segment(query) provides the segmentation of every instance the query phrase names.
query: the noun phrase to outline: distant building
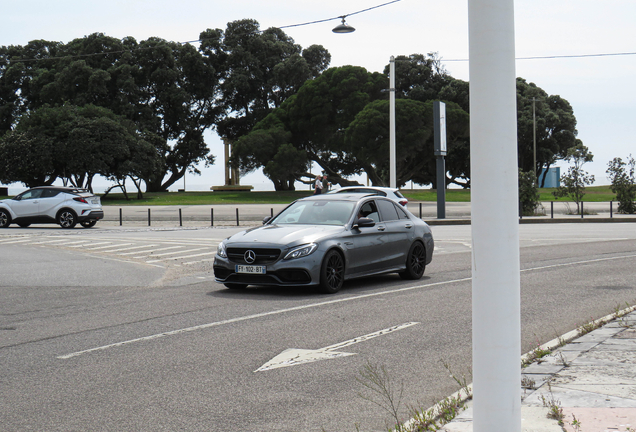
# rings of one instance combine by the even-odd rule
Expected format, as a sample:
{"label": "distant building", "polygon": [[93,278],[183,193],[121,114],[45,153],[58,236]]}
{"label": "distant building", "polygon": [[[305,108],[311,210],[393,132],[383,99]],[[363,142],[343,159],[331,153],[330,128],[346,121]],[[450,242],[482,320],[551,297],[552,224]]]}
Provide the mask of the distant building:
{"label": "distant building", "polygon": [[540,174],[538,179],[538,183],[540,187],[551,188],[555,188],[560,186],[560,167],[550,167],[545,178],[545,181],[542,186],[542,180],[545,170],[542,170]]}

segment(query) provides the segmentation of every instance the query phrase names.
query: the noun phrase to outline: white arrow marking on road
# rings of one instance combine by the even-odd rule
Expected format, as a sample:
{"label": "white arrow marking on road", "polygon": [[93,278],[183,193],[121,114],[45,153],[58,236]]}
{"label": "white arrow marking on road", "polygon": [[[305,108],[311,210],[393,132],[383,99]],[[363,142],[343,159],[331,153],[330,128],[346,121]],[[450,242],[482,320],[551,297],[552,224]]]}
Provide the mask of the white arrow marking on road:
{"label": "white arrow marking on road", "polygon": [[336,350],[383,335],[418,324],[418,322],[408,322],[349,340],[315,350],[301,349],[294,349],[296,348],[287,349],[259,368],[255,372],[264,371],[284,367],[297,365],[322,360],[354,355],[356,353],[337,352]]}

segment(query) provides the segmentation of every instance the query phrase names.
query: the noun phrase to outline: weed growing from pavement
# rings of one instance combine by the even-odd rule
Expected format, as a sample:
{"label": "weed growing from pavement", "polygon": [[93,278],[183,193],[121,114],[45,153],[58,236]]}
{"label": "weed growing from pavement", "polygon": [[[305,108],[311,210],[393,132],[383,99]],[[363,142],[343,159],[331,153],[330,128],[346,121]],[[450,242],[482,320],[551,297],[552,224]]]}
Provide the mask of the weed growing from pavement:
{"label": "weed growing from pavement", "polygon": [[572,414],[573,419],[571,423],[569,424],[574,428],[574,432],[580,432],[581,430],[581,422],[576,418],[574,414]]}
{"label": "weed growing from pavement", "polygon": [[[442,360],[443,367],[449,372],[450,376],[460,387],[460,389],[464,391],[467,399],[469,400],[472,399],[472,391],[468,383],[468,378],[463,374],[459,378],[452,370],[450,364]],[[470,368],[468,372],[472,380],[472,370]]]}
{"label": "weed growing from pavement", "polygon": [[530,378],[527,376],[523,376],[521,382],[521,387],[526,390],[532,390],[536,389],[536,382],[534,379]]}
{"label": "weed growing from pavement", "polygon": [[404,386],[402,382],[396,387],[384,365],[374,365],[368,362],[360,372],[360,377],[355,379],[367,390],[369,394],[359,393],[360,397],[378,406],[388,413],[391,417],[396,426],[395,432],[405,432],[402,426],[402,422],[399,415],[400,408],[402,404],[402,399],[404,391]]}
{"label": "weed growing from pavement", "polygon": [[526,367],[536,361],[540,363],[542,358],[552,353],[552,350],[542,348],[538,340],[537,339],[537,344],[536,348],[523,358],[521,365],[522,368]]}
{"label": "weed growing from pavement", "polygon": [[549,409],[547,416],[547,418],[557,420],[559,425],[563,426],[564,422],[563,421],[564,418],[563,409],[560,401],[555,398],[552,392],[551,385],[549,381],[547,383],[548,386],[549,396],[547,397],[543,395],[541,397],[543,404],[543,406]]}
{"label": "weed growing from pavement", "polygon": [[561,365],[565,367],[567,367],[571,364],[569,362],[563,353],[564,352],[559,351],[558,353],[559,359],[558,359]]}
{"label": "weed growing from pavement", "polygon": [[[468,383],[468,379],[464,374],[460,377],[456,376],[448,363],[442,362],[451,375],[452,379],[461,387],[457,395],[448,397],[438,402],[431,408],[425,410],[421,408],[409,406],[408,409],[411,419],[406,423],[399,417],[403,407],[402,401],[404,392],[403,382],[396,386],[385,366],[367,363],[360,372],[360,376],[356,379],[364,388],[367,392],[359,393],[360,397],[380,407],[390,415],[393,427],[386,427],[389,432],[423,432],[436,431],[454,419],[465,407],[465,400],[472,398],[472,391]],[[360,430],[356,424],[356,432]],[[461,393],[465,393],[465,398]]]}

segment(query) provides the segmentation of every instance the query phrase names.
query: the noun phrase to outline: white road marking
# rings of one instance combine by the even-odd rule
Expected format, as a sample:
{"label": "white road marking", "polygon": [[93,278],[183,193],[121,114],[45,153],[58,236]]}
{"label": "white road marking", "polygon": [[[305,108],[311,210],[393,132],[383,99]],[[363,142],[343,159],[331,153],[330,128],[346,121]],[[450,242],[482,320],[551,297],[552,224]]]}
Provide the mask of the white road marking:
{"label": "white road marking", "polygon": [[11,240],[8,241],[4,240],[0,241],[3,244],[7,244],[22,243],[31,241],[31,238],[27,238],[29,239]]}
{"label": "white road marking", "polygon": [[132,245],[134,243],[124,243],[122,244],[112,244],[108,246],[105,246],[86,248],[86,250],[106,250],[107,252],[107,249],[116,248],[124,246]]}
{"label": "white road marking", "polygon": [[[149,260],[145,262],[150,263],[165,261],[170,260],[183,259],[201,256],[212,255],[216,254],[216,252],[208,252],[204,253],[190,255],[182,256],[175,256],[161,259],[153,260]],[[190,251],[181,251],[184,252],[189,252],[194,251],[192,250]]]}
{"label": "white road marking", "polygon": [[[113,242],[99,242],[95,243],[91,242],[90,246],[102,245],[106,244],[110,244]],[[81,245],[69,246],[71,247],[80,248],[86,246],[85,244],[79,244]]]}
{"label": "white road marking", "polygon": [[[128,247],[112,250],[108,250],[109,253],[124,251],[135,249],[139,249],[153,247],[157,245],[152,244],[150,245],[145,245]],[[139,253],[139,251],[135,251],[137,252],[132,252],[135,253]],[[122,255],[127,255],[125,254],[119,254]]]}
{"label": "white road marking", "polygon": [[[471,281],[471,277],[413,286],[343,298],[282,309],[239,317],[180,329],[152,335],[101,346],[63,355],[56,357],[59,359],[68,359],[90,353],[140,342],[158,339],[163,337],[176,335],[210,328],[240,322],[297,311],[309,309],[368,298],[394,294],[420,289],[440,286]],[[540,267],[523,269],[522,272],[551,268],[584,264],[603,261],[631,258],[636,258],[636,254],[573,262]]]}
{"label": "white road marking", "polygon": [[291,366],[328,359],[339,357],[355,355],[355,353],[338,352],[336,350],[383,335],[418,324],[418,322],[408,322],[352,339],[322,348],[316,350],[298,349],[293,348],[286,350],[263,365],[254,372],[264,371],[284,367]]}
{"label": "white road marking", "polygon": [[[187,262],[181,263],[184,265],[189,265],[204,262],[214,261],[214,258],[210,258],[212,259],[206,259],[194,261]],[[213,255],[216,255],[216,252],[214,252]]]}

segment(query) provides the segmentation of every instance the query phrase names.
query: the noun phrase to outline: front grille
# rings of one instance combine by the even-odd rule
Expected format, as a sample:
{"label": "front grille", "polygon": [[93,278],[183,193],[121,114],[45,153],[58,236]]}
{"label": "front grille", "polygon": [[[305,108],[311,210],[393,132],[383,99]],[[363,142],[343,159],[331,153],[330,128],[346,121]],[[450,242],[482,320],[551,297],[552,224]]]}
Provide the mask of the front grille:
{"label": "front grille", "polygon": [[[282,250],[274,248],[228,248],[227,251],[228,259],[232,262],[242,264],[264,265],[276,262],[279,258]],[[244,258],[245,253],[249,250],[253,251],[257,257],[253,263],[247,263]]]}

